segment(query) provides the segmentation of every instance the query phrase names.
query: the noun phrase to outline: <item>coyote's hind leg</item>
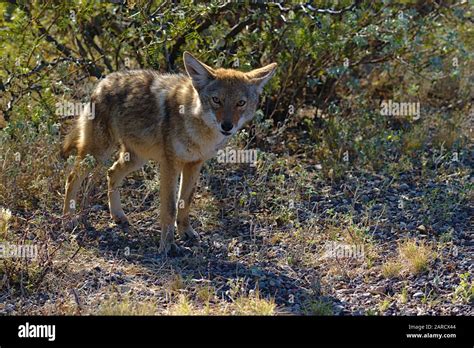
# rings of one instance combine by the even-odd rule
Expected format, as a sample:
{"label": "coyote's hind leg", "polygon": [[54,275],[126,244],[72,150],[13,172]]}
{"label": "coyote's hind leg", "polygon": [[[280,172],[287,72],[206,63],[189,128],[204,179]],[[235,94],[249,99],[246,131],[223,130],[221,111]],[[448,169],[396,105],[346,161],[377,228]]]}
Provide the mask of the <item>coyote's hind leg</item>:
{"label": "coyote's hind leg", "polygon": [[122,151],[120,154],[119,158],[110,168],[107,175],[108,181],[108,195],[110,215],[115,222],[123,224],[129,222],[122,208],[121,203],[119,189],[124,178],[132,172],[139,169],[145,164],[145,160],[130,152]]}
{"label": "coyote's hind leg", "polygon": [[200,173],[200,171],[203,162],[186,163],[183,168],[180,189],[180,196],[178,204],[177,223],[177,227],[179,236],[184,239],[188,239],[194,243],[199,242],[199,236],[197,232],[195,232],[190,223],[189,215],[190,207],[192,202],[193,196]]}

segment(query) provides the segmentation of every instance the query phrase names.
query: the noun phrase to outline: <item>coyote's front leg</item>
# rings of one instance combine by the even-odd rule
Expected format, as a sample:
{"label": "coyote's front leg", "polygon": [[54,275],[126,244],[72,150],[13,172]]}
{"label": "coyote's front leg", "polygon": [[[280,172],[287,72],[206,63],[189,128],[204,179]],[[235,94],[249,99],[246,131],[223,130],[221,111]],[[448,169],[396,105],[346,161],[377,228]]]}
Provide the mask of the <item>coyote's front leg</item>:
{"label": "coyote's front leg", "polygon": [[195,243],[199,241],[199,235],[195,232],[190,223],[189,216],[190,207],[200,172],[203,162],[199,160],[199,162],[188,163],[184,165],[182,175],[180,189],[180,195],[178,203],[177,226],[179,236],[184,239],[189,239]]}
{"label": "coyote's front leg", "polygon": [[175,162],[171,160],[165,160],[160,163],[160,209],[161,231],[161,237],[159,251],[161,253],[166,254],[170,251],[176,251],[177,249],[174,236],[176,216],[176,190],[180,172],[182,168]]}

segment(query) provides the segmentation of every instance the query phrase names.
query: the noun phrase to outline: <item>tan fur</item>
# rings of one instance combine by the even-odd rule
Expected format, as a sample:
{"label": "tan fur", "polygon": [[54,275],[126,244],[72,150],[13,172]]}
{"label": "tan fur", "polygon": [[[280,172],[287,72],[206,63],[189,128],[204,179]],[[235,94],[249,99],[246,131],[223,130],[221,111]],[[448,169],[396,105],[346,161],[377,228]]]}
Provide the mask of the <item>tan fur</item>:
{"label": "tan fur", "polygon": [[[188,76],[179,74],[160,74],[154,71],[146,70],[113,73],[99,83],[92,95],[91,101],[95,106],[94,116],[87,110],[80,116],[75,126],[64,142],[63,153],[66,157],[75,148],[78,155],[76,164],[67,179],[63,214],[74,213],[76,196],[82,182],[89,172],[80,168],[79,163],[88,153],[100,161],[106,161],[116,149],[120,149],[119,158],[108,171],[108,192],[110,215],[116,222],[125,223],[127,219],[122,209],[118,190],[125,176],[144,165],[150,159],[158,162],[160,166],[160,213],[162,233],[159,251],[166,253],[174,246],[174,226],[176,221],[179,236],[198,240],[198,234],[192,229],[189,219],[189,209],[200,170],[204,161],[214,156],[219,148],[225,145],[230,135],[234,134],[253,117],[263,86],[275,71],[276,63],[245,73],[229,69],[212,69],[186,52],[183,58]],[[180,204],[177,210],[176,194],[180,173],[182,177],[179,194]],[[244,100],[245,106],[236,105]]]}

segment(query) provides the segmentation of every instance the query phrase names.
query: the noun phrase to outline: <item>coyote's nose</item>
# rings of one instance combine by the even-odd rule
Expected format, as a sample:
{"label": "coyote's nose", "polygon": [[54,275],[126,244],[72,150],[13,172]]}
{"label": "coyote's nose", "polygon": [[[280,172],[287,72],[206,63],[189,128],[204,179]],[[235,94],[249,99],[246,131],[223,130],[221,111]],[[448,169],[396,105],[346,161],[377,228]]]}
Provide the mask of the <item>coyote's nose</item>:
{"label": "coyote's nose", "polygon": [[226,132],[228,132],[233,128],[233,124],[230,122],[223,122],[221,125],[222,130]]}

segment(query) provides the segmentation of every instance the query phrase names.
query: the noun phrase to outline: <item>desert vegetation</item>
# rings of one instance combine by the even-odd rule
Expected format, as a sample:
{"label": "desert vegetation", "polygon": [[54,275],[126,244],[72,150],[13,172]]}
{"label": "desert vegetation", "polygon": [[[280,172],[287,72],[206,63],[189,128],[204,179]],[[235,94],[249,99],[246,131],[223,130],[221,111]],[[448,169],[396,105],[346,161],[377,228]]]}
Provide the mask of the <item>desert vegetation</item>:
{"label": "desert vegetation", "polygon": [[[276,315],[281,314],[332,315],[472,315],[473,291],[472,267],[473,251],[473,62],[474,34],[472,5],[465,1],[367,1],[355,0],[272,3],[263,1],[194,2],[148,1],[40,1],[9,0],[0,2],[0,244],[0,314],[137,315]],[[182,53],[187,50],[212,66],[231,67],[245,71],[275,61],[279,69],[266,88],[254,121],[228,144],[233,149],[256,149],[257,164],[210,161],[203,168],[192,212],[192,224],[202,237],[199,247],[182,243],[184,254],[165,259],[159,256],[159,170],[154,162],[126,178],[122,191],[122,203],[131,223],[127,228],[113,223],[108,214],[105,166],[99,166],[82,185],[78,226],[71,230],[61,212],[66,176],[75,157],[60,158],[61,142],[99,79],[117,70],[145,68],[170,73],[183,72]],[[6,249],[33,246],[36,257],[7,257]],[[87,156],[82,165],[91,166],[96,159]]]}

